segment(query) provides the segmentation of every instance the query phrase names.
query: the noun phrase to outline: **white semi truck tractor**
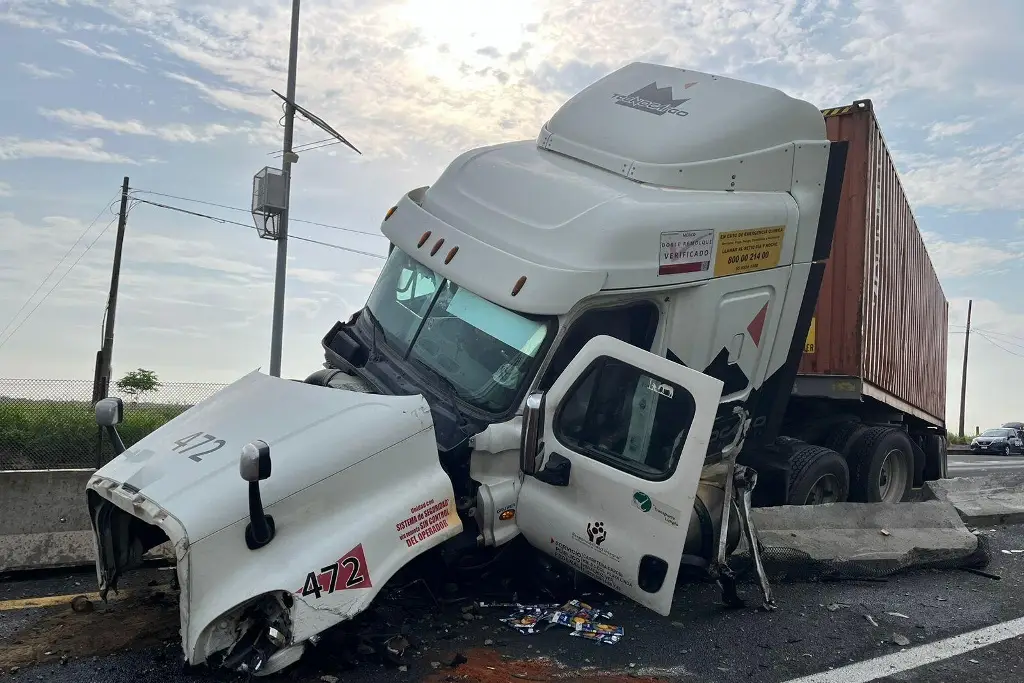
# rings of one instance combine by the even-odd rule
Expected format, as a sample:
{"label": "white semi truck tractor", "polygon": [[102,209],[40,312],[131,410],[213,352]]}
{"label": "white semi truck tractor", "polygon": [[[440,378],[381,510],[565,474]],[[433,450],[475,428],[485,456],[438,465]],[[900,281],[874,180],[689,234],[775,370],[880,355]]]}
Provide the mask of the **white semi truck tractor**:
{"label": "white semi truck tractor", "polygon": [[[613,72],[569,99],[543,126],[537,138],[469,150],[453,160],[433,185],[409,191],[387,214],[381,226],[391,250],[363,309],[333,327],[323,340],[326,366],[301,382],[251,372],[124,450],[92,476],[86,492],[96,535],[98,580],[104,594],[151,549],[166,542],[175,554],[184,660],[266,675],[290,665],[325,630],[362,612],[400,568],[438,546],[498,549],[518,537],[563,564],[667,616],[682,564],[700,566],[721,582],[727,600],[738,600],[727,559],[744,537],[760,577],[764,607],[774,606],[748,511],[761,462],[777,467],[825,449],[778,437],[829,254],[845,165],[846,143],[829,142],[821,110],[775,89],[712,74],[634,62]],[[97,419],[115,438],[122,405],[106,398],[97,404]]]}

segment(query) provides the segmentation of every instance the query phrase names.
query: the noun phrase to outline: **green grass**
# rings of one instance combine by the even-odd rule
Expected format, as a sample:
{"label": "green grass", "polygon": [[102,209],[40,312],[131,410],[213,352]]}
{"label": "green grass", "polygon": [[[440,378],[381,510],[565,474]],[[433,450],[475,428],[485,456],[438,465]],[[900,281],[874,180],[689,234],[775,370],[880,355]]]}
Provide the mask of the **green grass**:
{"label": "green grass", "polygon": [[[0,469],[74,467],[93,467],[97,464],[98,430],[91,404],[86,402],[37,401],[18,399],[0,398]],[[126,403],[124,422],[117,428],[127,447],[132,445],[188,408],[184,405]],[[104,436],[103,463],[110,459],[112,451],[108,440]]]}

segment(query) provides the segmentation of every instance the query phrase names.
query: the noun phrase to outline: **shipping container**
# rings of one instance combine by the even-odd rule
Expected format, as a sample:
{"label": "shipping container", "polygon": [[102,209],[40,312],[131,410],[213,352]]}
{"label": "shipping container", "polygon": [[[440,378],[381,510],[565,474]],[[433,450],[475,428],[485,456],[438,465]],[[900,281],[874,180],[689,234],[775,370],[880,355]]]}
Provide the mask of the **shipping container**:
{"label": "shipping container", "polygon": [[849,106],[823,110],[830,141],[848,141],[846,169],[831,254],[826,265],[817,305],[794,387],[794,395],[878,403],[932,425],[945,429],[948,304],[919,230],[870,100],[860,100]]}
{"label": "shipping container", "polygon": [[948,304],[929,256],[870,100],[857,100],[852,105],[822,110],[829,140],[846,143],[845,173],[838,203],[833,237],[804,346],[777,434],[786,438],[767,448],[747,443],[740,460],[759,470],[754,505],[811,504],[847,501],[892,502],[904,501],[914,488],[947,475],[947,444],[945,424]]}

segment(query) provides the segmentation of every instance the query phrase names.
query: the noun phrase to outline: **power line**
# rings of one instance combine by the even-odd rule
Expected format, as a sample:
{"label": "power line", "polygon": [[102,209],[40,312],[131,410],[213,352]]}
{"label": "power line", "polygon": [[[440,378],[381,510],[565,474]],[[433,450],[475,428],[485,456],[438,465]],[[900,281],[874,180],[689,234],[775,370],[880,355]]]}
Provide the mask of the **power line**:
{"label": "power line", "polygon": [[[212,220],[221,223],[234,225],[246,228],[252,230],[256,230],[255,226],[182,208],[143,199],[134,199],[138,203],[148,204],[153,206],[183,213],[197,217]],[[350,252],[379,259],[386,259],[384,255],[377,254],[327,242],[325,242],[302,236],[294,235],[289,235],[294,239],[344,251]]]}
{"label": "power line", "polygon": [[115,216],[78,257],[70,267],[58,280],[54,285],[36,304],[29,313],[10,333],[7,337],[0,342],[0,350],[32,316],[35,312],[61,284],[64,280],[74,269],[82,259],[93,247],[97,242],[110,228],[117,220],[118,216]]}
{"label": "power line", "polygon": [[1019,353],[1008,349],[1002,346],[992,339],[985,334],[977,330],[973,330],[977,335],[985,339],[991,344],[997,348],[1016,357],[1024,358],[1024,354]]}
{"label": "power line", "polygon": [[[251,210],[243,208],[202,200],[159,192],[133,188],[131,192],[148,194],[189,202],[211,206],[244,213],[251,214]],[[368,236],[383,238],[382,234],[340,226],[307,220],[292,218],[288,218],[292,222],[301,223]]]}
{"label": "power line", "polygon": [[112,198],[96,216],[49,272],[43,279],[17,312],[12,317],[4,328],[0,332],[0,338],[8,331],[20,315],[36,296],[53,274],[68,257],[92,228],[103,214],[107,210],[111,208],[119,193],[118,191]]}
{"label": "power line", "polygon": [[386,257],[382,255],[357,250],[329,243],[323,242],[313,239],[293,234],[289,236],[290,238],[323,246],[340,249],[384,260]]}

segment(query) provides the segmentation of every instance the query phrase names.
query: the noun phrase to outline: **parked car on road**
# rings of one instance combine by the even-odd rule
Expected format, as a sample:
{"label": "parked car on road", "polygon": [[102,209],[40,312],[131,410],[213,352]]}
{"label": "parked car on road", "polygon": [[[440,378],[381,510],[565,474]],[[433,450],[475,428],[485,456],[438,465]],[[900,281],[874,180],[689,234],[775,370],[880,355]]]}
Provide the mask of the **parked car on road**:
{"label": "parked car on road", "polygon": [[970,446],[972,453],[993,453],[1008,456],[1012,453],[1024,453],[1024,441],[1022,441],[1021,434],[1015,428],[1001,427],[986,430],[981,434],[973,439]]}

